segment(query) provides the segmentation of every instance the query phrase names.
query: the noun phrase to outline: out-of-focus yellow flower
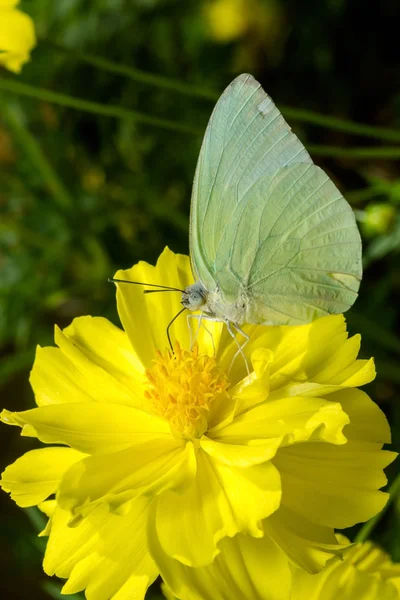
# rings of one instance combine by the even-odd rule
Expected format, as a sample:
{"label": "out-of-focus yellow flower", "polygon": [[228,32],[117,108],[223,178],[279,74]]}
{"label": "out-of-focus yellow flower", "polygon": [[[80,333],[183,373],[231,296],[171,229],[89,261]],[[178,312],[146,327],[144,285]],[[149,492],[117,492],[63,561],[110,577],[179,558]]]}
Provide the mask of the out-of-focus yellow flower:
{"label": "out-of-focus yellow flower", "polygon": [[363,232],[367,235],[371,237],[387,233],[392,227],[396,219],[396,208],[392,205],[388,203],[371,203],[366,208],[363,214],[362,223]]}
{"label": "out-of-focus yellow flower", "polygon": [[[38,348],[31,378],[38,408],[18,413],[2,412],[5,423],[21,426],[23,435],[36,437],[51,446],[28,452],[5,470],[1,485],[20,506],[38,505],[51,518],[45,532],[49,537],[44,564],[45,572],[69,579],[62,591],[70,594],[85,589],[90,600],[143,598],[149,584],[161,573],[171,592],[180,598],[219,600],[235,595],[242,600],[289,600],[292,562],[311,572],[318,572],[332,556],[341,555],[343,548],[334,535],[334,527],[343,528],[369,519],[383,508],[388,495],[378,490],[387,482],[382,470],[395,456],[381,448],[391,437],[385,416],[365,393],[355,388],[375,378],[373,360],[357,360],[360,336],[348,339],[343,315],[325,317],[305,326],[283,327],[245,326],[251,340],[244,349],[252,372],[248,375],[244,361],[239,357],[229,369],[238,347],[221,323],[209,323],[197,333],[194,323],[190,332],[183,316],[170,327],[175,354],[169,351],[165,328],[178,311],[180,298],[176,293],[144,295],[140,286],[120,284],[117,292],[118,310],[125,332],[101,318],[81,317],[55,336],[58,348]],[[115,276],[121,279],[162,284],[182,289],[193,282],[189,259],[165,250],[154,268],[143,262]],[[194,350],[190,350],[191,338],[198,337]]]}
{"label": "out-of-focus yellow flower", "polygon": [[36,43],[36,38],[34,26],[32,19],[26,14],[15,8],[19,0],[0,0],[0,65],[2,65],[11,71],[19,73],[22,67],[30,58],[30,53]]}
{"label": "out-of-focus yellow flower", "polygon": [[[331,559],[322,572],[316,575],[311,575],[299,569],[294,569],[293,580],[292,600],[400,600],[400,564],[394,564],[386,553],[373,543],[369,541],[363,544],[355,544],[344,551],[344,560]],[[349,541],[343,536],[337,536],[343,544]]]}
{"label": "out-of-focus yellow flower", "polygon": [[228,43],[240,38],[251,31],[254,33],[267,35],[269,31],[275,37],[273,30],[276,26],[281,24],[281,6],[274,0],[208,0],[204,6],[204,16],[210,36],[217,42]]}
{"label": "out-of-focus yellow flower", "polygon": [[229,42],[242,36],[247,30],[249,26],[249,20],[250,14],[248,5],[253,4],[252,0],[214,0],[205,4],[204,10],[206,19],[210,32],[211,37],[220,42]]}

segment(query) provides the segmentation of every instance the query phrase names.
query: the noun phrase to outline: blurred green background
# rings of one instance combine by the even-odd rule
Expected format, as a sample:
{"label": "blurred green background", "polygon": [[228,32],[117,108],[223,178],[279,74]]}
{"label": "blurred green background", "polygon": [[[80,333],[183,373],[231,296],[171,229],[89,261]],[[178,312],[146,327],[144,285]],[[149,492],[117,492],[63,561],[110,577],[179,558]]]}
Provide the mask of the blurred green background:
{"label": "blurred green background", "polygon": [[[400,60],[398,39],[400,14],[399,0],[383,0],[367,3],[363,0],[201,0],[24,0],[19,7],[34,18],[40,43],[20,76],[0,71],[0,368],[1,406],[17,411],[33,406],[28,377],[36,345],[52,344],[54,323],[65,327],[76,315],[103,315],[118,323],[114,300],[114,286],[106,281],[119,268],[127,268],[142,258],[153,263],[166,244],[176,251],[188,253],[188,222],[191,188],[201,137],[215,101],[226,85],[240,72],[250,71],[271,95],[316,160],[334,180],[355,209],[364,240],[365,273],[358,302],[348,314],[350,332],[363,334],[362,357],[376,356],[378,379],[367,390],[387,414],[393,429],[393,449],[400,448],[400,322]],[[58,598],[59,585],[46,579],[41,568],[44,541],[35,536],[42,525],[37,512],[18,509],[4,493],[0,493],[0,585],[7,598]],[[372,535],[400,562],[400,504],[395,500]],[[33,443],[20,437],[14,428],[1,427],[1,470]],[[120,72],[101,58],[129,67]],[[366,123],[371,127],[356,129],[354,123]],[[395,464],[388,474],[392,481],[397,469]],[[159,596],[155,587],[148,597]]]}

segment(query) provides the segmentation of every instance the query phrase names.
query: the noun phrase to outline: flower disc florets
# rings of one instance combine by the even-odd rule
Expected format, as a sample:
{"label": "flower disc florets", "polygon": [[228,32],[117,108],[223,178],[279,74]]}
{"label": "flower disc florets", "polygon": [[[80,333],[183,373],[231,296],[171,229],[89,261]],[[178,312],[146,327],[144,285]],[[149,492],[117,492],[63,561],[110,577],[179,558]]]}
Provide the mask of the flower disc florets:
{"label": "flower disc florets", "polygon": [[174,347],[174,355],[170,352],[162,353],[157,351],[154,363],[146,372],[149,385],[145,392],[145,397],[152,402],[154,412],[168,421],[174,435],[188,439],[201,437],[207,429],[210,406],[216,398],[227,389],[229,383],[225,374],[218,369],[215,359],[204,354],[199,354],[198,344],[195,344],[193,351],[184,350],[177,341]]}

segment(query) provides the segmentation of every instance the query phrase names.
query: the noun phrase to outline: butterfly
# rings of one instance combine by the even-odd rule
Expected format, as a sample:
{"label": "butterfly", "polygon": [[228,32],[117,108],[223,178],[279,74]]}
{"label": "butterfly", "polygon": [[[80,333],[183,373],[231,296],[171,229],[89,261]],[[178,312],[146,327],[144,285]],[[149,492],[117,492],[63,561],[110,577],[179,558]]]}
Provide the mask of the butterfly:
{"label": "butterfly", "polygon": [[361,239],[351,207],[324,171],[314,164],[305,147],[292,131],[271,99],[251,75],[243,73],[229,85],[218,101],[207,126],[196,169],[191,202],[190,227],[190,258],[196,282],[182,292],[182,305],[192,311],[201,311],[202,318],[225,322],[232,335],[232,326],[243,334],[240,327],[243,323],[270,325],[298,325],[308,323],[319,317],[348,310],[356,300],[362,274]]}
{"label": "butterfly", "polygon": [[[154,289],[144,291],[180,291],[183,308],[167,326],[167,337],[173,352],[169,329],[178,316],[186,309],[201,313],[192,316],[199,319],[199,327],[203,319],[224,322],[248,365],[242,350],[250,337],[240,328],[245,323],[260,325],[301,325],[327,315],[346,312],[356,300],[362,275],[361,239],[351,207],[324,171],[314,164],[303,144],[292,131],[271,99],[251,75],[243,73],[229,85],[217,102],[208,124],[200,152],[193,184],[190,219],[190,258],[196,282],[183,290],[160,285],[111,279],[116,282],[148,285]],[[234,329],[247,340],[241,346],[236,339]]]}

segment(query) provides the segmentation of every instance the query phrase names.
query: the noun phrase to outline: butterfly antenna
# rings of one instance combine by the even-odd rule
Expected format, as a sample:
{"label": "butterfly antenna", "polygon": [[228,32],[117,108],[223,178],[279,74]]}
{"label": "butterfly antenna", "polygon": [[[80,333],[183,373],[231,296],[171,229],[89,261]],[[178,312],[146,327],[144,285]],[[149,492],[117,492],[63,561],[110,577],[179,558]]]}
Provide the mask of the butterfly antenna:
{"label": "butterfly antenna", "polygon": [[167,291],[175,291],[183,293],[184,290],[178,288],[167,286],[155,284],[126,280],[119,279],[113,278],[109,278],[107,281],[117,283],[125,283],[130,284],[141,285],[155,288],[159,289],[151,290],[144,290],[144,293],[151,293]]}
{"label": "butterfly antenna", "polygon": [[168,325],[166,331],[168,340],[172,353],[173,355],[174,353],[174,351],[173,346],[171,341],[170,332],[170,328],[175,321],[186,309],[186,307],[185,307],[179,311],[173,318]]}

